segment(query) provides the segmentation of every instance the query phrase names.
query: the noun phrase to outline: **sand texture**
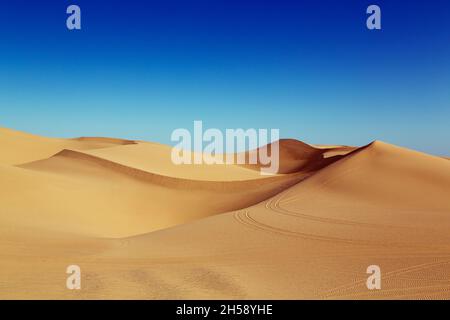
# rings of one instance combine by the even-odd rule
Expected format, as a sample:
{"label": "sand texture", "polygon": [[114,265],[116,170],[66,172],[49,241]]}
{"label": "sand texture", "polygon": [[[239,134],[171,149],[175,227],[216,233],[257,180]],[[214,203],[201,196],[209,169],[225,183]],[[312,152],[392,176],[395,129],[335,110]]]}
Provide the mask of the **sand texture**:
{"label": "sand texture", "polygon": [[[429,155],[377,141],[361,147],[313,145],[290,139],[280,141],[280,170],[278,175],[262,176],[259,171],[260,165],[173,165],[170,157],[171,147],[150,142],[108,138],[54,139],[0,128],[0,299],[450,299],[450,162],[447,158]],[[67,290],[66,285],[66,267],[72,264],[80,265],[82,272],[82,290]],[[367,290],[368,265],[379,265],[382,272],[382,290]]]}

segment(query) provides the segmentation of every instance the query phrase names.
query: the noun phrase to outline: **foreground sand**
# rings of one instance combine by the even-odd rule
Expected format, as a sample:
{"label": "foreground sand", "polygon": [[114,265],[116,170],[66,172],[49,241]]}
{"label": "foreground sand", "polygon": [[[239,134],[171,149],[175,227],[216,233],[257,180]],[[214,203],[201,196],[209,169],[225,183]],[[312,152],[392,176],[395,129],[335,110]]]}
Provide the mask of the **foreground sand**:
{"label": "foreground sand", "polygon": [[[377,141],[361,148],[338,146],[310,146],[294,140],[281,140],[281,175],[267,178],[259,175],[258,166],[173,166],[170,161],[170,148],[153,143],[105,138],[51,139],[0,128],[0,235],[0,298],[114,299],[127,298],[147,299],[210,298],[365,299],[369,298],[434,299],[450,299],[450,161]],[[82,290],[66,290],[66,266],[78,264],[82,271]],[[375,264],[382,269],[382,290],[369,291],[366,287],[366,267]]]}

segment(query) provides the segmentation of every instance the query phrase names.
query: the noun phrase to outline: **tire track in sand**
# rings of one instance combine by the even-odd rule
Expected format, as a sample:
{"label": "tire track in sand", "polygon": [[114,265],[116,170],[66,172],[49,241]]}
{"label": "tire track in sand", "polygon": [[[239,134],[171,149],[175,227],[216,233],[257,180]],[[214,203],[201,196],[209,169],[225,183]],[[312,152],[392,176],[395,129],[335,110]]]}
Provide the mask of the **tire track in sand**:
{"label": "tire track in sand", "polygon": [[[394,277],[412,272],[416,272],[424,270],[431,268],[445,265],[450,264],[450,260],[446,260],[444,261],[438,261],[419,264],[395,270],[382,274],[383,281],[390,280]],[[344,293],[345,291],[357,288],[357,287],[365,284],[367,280],[366,278],[351,283],[342,285],[325,291],[320,294],[321,298],[326,299],[326,298],[343,296],[348,295]],[[414,280],[413,278],[408,280]],[[419,281],[422,279],[416,279]],[[400,291],[403,289],[399,289]]]}
{"label": "tire track in sand", "polygon": [[390,246],[394,245],[399,246],[403,245],[399,243],[382,243],[364,240],[360,240],[343,238],[323,236],[314,234],[294,231],[289,230],[272,226],[268,224],[263,223],[253,218],[248,210],[234,212],[233,216],[236,221],[242,224],[255,230],[264,231],[276,235],[286,236],[290,237],[301,238],[307,240],[311,240],[324,241],[336,243],[337,242],[355,245],[367,245],[386,246]]}

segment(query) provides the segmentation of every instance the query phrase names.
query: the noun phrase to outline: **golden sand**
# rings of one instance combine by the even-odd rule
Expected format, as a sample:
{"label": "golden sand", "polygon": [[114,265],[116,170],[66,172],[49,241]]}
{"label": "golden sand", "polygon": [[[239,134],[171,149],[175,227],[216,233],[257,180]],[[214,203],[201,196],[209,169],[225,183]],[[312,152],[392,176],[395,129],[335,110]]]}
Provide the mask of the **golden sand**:
{"label": "golden sand", "polygon": [[[308,145],[295,140],[282,140],[280,144],[281,174],[271,177],[260,176],[257,165],[246,166],[230,165],[172,165],[170,158],[170,147],[148,142],[106,138],[57,139],[41,137],[6,129],[0,130],[0,299],[129,299],[261,298],[288,299],[385,299],[450,298],[450,162],[446,159],[417,152],[377,141],[362,147]],[[80,265],[82,272],[82,290],[66,289],[66,267],[72,264]],[[370,265],[379,265],[382,271],[382,290],[368,290],[366,268]]]}

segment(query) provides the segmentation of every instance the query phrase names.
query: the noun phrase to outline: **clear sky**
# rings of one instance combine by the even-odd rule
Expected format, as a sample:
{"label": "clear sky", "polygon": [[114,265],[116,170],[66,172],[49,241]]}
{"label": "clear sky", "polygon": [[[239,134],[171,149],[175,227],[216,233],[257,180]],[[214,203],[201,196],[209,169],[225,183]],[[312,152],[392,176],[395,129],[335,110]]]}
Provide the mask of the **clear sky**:
{"label": "clear sky", "polygon": [[[0,8],[0,126],[51,136],[110,136],[170,143],[170,134],[176,127],[192,128],[194,120],[203,120],[205,127],[226,128],[279,128],[282,137],[296,138],[311,143],[362,145],[376,139],[439,155],[450,155],[450,0],[383,1],[345,0],[313,1],[213,0],[103,1],[95,0],[49,1],[4,0]],[[382,14],[382,31],[369,31],[366,27],[366,7],[371,4],[379,4]],[[66,28],[66,8],[70,3],[81,6],[82,30],[70,31]]]}

